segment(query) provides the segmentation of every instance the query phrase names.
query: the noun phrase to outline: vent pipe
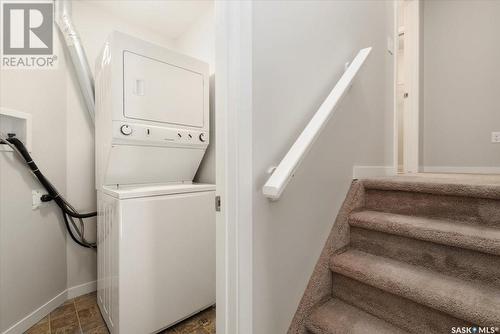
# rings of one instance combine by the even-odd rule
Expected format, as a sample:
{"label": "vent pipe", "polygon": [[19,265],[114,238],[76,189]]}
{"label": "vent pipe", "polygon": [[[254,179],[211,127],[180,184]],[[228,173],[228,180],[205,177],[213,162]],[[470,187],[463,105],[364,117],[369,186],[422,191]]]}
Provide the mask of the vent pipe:
{"label": "vent pipe", "polygon": [[94,82],[87,58],[79,36],[73,23],[71,17],[71,0],[54,0],[55,6],[55,18],[58,27],[64,37],[66,47],[71,59],[73,66],[88,113],[93,123],[95,118],[95,97]]}

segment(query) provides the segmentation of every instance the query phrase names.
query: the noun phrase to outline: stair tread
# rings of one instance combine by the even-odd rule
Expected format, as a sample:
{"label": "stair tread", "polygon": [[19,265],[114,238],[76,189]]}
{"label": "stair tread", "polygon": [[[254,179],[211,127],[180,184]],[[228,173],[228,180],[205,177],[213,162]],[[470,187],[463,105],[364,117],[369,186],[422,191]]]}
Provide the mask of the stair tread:
{"label": "stair tread", "polygon": [[389,323],[341,301],[338,299],[332,299],[321,305],[314,310],[308,318],[306,322],[306,326],[309,331],[315,334],[338,334],[336,333],[351,334],[379,333],[390,334],[402,334],[407,332],[394,326]]}
{"label": "stair tread", "polygon": [[433,242],[446,245],[474,250],[496,255],[500,255],[500,229],[498,228],[475,224],[464,223],[453,221],[406,215],[375,211],[366,210],[351,214],[349,221],[350,225],[367,229]]}
{"label": "stair tread", "polygon": [[489,287],[470,283],[459,279],[390,259],[365,253],[354,249],[350,249],[342,253],[331,257],[330,267],[333,272],[352,278],[374,287],[444,312],[461,319],[485,326],[500,326],[500,291]]}
{"label": "stair tread", "polygon": [[470,197],[500,200],[500,178],[496,176],[486,177],[467,177],[463,176],[457,177],[446,177],[442,175],[439,177],[417,176],[406,176],[379,177],[361,180],[365,189],[370,190],[401,191],[440,195]]}

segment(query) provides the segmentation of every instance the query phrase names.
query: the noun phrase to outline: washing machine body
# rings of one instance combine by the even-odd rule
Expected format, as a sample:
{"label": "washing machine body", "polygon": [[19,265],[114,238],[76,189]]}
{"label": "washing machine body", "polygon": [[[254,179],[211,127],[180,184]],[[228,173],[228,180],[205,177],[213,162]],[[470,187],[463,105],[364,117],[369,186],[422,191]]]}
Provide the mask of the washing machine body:
{"label": "washing machine body", "polygon": [[174,185],[152,185],[136,187],[106,187],[99,193],[98,258],[98,305],[111,333],[129,334],[148,333],[155,333],[215,304],[215,224],[214,205],[215,189],[213,185],[195,184],[176,184]]}

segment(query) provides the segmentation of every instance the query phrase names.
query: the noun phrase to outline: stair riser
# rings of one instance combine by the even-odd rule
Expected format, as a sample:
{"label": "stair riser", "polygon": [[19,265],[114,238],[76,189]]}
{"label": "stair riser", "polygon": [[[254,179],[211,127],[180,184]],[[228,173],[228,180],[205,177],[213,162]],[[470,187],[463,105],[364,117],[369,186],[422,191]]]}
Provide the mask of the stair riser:
{"label": "stair riser", "polygon": [[408,215],[425,216],[455,220],[477,224],[500,227],[500,201],[496,200],[455,196],[448,196],[406,192],[402,191],[366,190],[365,209],[370,210],[389,212]]}
{"label": "stair riser", "polygon": [[379,256],[382,256],[414,265],[423,267],[455,277],[480,284],[484,284],[500,289],[500,257],[492,255],[459,248],[446,246],[424,241],[379,232],[355,227],[351,227],[351,242],[350,247]]}
{"label": "stair riser", "polygon": [[407,299],[391,294],[344,276],[337,274],[333,274],[333,297],[338,298],[364,311],[406,330],[410,333],[451,333],[451,327],[471,326],[472,325],[468,323],[436,310],[411,301]]}
{"label": "stair riser", "polygon": [[346,276],[371,286],[413,301],[431,308],[439,310],[457,318],[484,326],[500,326],[500,291],[491,287],[464,281],[458,278],[428,270],[399,261],[366,253],[355,249],[351,249],[341,254],[334,255],[330,261],[330,268],[332,272]]}
{"label": "stair riser", "polygon": [[[500,184],[498,176],[487,178],[481,177],[481,180],[476,179],[475,181],[464,175],[460,176],[456,175],[448,179],[452,182],[448,182],[441,177],[436,178],[420,177],[413,177],[409,175],[390,179],[366,179],[362,181],[364,187],[368,190],[400,191],[431,194],[442,195],[471,197],[478,198],[483,198],[500,200]],[[460,178],[463,182],[457,182]]]}
{"label": "stair riser", "polygon": [[351,305],[345,303],[338,299],[333,299],[316,308],[309,316],[306,322],[306,327],[310,334],[363,334],[372,333],[395,334],[407,334],[407,332],[391,324],[361,310]]}

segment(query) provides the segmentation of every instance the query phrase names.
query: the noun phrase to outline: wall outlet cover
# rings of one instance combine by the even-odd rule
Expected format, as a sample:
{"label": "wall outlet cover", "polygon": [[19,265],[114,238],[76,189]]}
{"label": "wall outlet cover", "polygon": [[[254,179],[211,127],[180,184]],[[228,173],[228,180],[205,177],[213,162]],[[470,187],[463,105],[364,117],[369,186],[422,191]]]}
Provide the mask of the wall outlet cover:
{"label": "wall outlet cover", "polygon": [[35,189],[33,190],[32,191],[32,210],[35,210],[41,207],[43,207],[47,206],[48,202],[42,202],[41,200],[41,196],[48,193],[43,189]]}
{"label": "wall outlet cover", "polygon": [[491,142],[494,143],[500,143],[500,132],[492,132],[491,135]]}

